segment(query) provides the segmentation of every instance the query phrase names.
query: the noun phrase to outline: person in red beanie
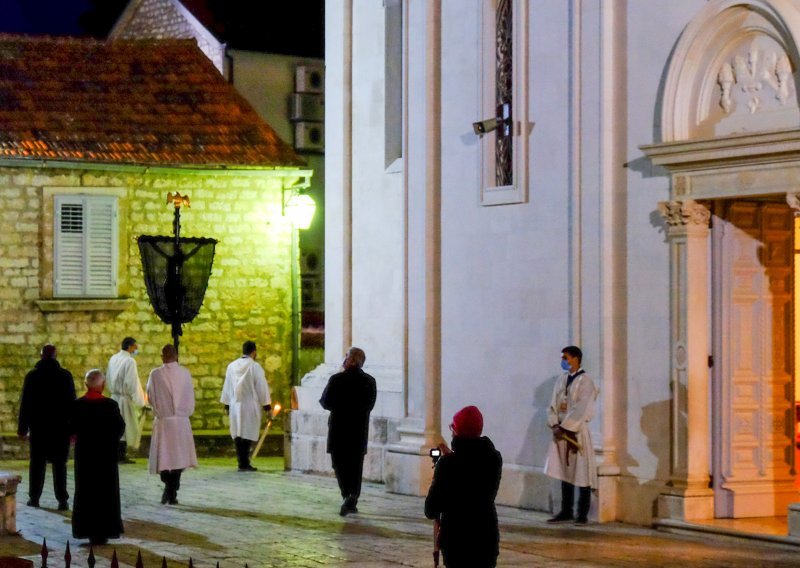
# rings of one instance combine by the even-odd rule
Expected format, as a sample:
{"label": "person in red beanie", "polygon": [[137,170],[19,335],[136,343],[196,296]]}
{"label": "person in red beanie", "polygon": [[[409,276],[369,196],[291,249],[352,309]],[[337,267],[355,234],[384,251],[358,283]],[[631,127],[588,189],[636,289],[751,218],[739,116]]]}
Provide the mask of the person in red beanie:
{"label": "person in red beanie", "polygon": [[467,406],[454,415],[450,428],[453,434],[452,451],[442,456],[436,464],[433,479],[425,503],[425,516],[430,519],[440,518],[441,525],[439,541],[445,566],[449,568],[492,568],[496,566],[499,549],[499,531],[495,503],[501,477],[502,457],[488,437],[482,436],[483,416],[476,406]]}

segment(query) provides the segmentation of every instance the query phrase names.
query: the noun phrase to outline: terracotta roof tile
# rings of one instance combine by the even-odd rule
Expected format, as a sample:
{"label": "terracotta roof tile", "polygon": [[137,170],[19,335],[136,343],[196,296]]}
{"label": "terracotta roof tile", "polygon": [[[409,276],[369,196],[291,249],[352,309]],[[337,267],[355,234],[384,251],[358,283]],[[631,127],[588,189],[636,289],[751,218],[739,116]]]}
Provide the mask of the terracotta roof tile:
{"label": "terracotta roof tile", "polygon": [[269,167],[302,165],[303,161],[220,75],[192,40],[116,40],[107,42],[70,38],[46,38],[0,35],[0,153],[3,157],[154,165]]}

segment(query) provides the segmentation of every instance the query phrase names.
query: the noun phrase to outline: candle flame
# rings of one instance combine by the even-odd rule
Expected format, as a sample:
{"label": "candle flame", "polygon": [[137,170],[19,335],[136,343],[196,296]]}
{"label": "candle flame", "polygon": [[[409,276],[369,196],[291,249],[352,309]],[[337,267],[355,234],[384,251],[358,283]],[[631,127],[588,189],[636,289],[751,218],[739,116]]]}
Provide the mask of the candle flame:
{"label": "candle flame", "polygon": [[280,403],[276,403],[273,408],[272,412],[272,416],[274,417],[278,415],[280,412],[282,408],[281,404]]}

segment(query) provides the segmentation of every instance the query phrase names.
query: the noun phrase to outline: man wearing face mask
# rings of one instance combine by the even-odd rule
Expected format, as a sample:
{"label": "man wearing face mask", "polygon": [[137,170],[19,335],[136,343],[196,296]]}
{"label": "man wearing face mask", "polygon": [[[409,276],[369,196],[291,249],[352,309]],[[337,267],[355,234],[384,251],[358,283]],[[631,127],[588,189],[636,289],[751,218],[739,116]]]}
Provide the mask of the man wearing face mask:
{"label": "man wearing face mask", "polygon": [[111,398],[118,403],[125,425],[125,430],[119,445],[119,462],[125,464],[136,463],[127,456],[127,448],[135,451],[139,448],[142,432],[139,419],[141,411],[146,402],[143,388],[139,379],[137,364],[134,357],[138,352],[138,345],[135,339],[131,337],[127,337],[122,340],[121,350],[110,358],[106,375],[106,379]]}
{"label": "man wearing face mask", "polygon": [[[577,346],[569,346],[562,349],[561,367],[564,372],[556,382],[548,411],[548,424],[553,433],[544,471],[546,475],[561,480],[562,500],[560,512],[546,522],[553,524],[572,522],[580,526],[587,523],[591,500],[591,489],[597,486],[596,465],[589,424],[594,415],[598,392],[592,380],[581,366],[582,352]],[[573,514],[575,486],[579,488],[577,515]]]}

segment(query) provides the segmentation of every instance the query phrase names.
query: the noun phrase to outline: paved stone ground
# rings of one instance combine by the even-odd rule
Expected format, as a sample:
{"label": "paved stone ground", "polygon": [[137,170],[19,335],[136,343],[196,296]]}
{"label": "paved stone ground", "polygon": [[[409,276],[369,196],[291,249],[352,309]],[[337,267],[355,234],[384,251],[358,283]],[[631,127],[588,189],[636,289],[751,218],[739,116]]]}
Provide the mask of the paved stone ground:
{"label": "paved stone ground", "polygon": [[[257,459],[258,473],[237,473],[233,459],[202,459],[200,469],[184,473],[178,506],[160,506],[161,484],[156,476],[147,475],[145,461],[121,467],[122,503],[126,537],[94,550],[99,568],[109,567],[112,550],[116,549],[122,565],[134,566],[137,550],[141,550],[145,567],[160,568],[162,555],[170,567],[187,566],[189,556],[197,567],[222,567],[303,567],[344,566],[352,568],[408,566],[431,567],[431,523],[422,516],[422,498],[387,494],[381,485],[366,484],[357,516],[338,517],[340,500],[334,479],[283,472],[280,458]],[[593,567],[662,566],[725,567],[800,566],[800,549],[710,536],[687,537],[618,524],[592,525],[587,527],[547,526],[544,513],[499,507],[502,545],[498,566]],[[70,513],[56,512],[49,471],[41,510],[25,506],[27,487],[22,484],[16,517],[21,536],[0,538],[0,555],[18,554],[36,560],[35,551],[45,536],[51,550],[48,565],[53,568],[63,566],[63,549],[69,539],[74,566],[86,566],[87,547],[71,538]],[[1,469],[27,474],[24,462],[4,462]]]}

